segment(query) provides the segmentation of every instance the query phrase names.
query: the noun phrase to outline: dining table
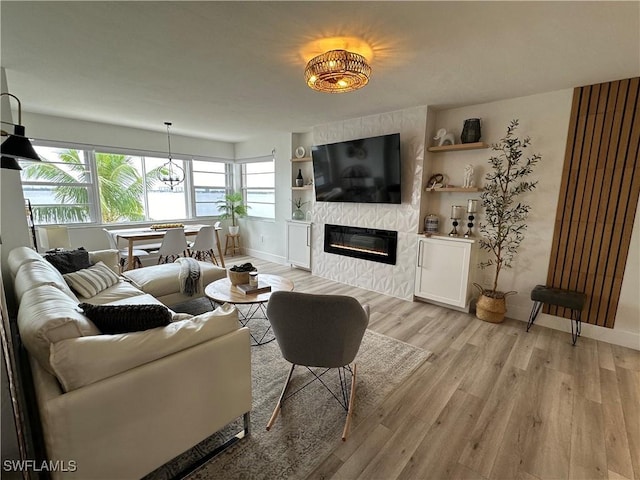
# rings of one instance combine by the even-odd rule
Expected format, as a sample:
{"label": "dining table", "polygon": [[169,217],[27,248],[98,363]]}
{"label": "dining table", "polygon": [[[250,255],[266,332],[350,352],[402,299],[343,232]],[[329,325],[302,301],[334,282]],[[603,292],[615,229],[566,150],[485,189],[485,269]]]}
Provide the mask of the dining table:
{"label": "dining table", "polygon": [[[139,228],[132,228],[112,230],[109,232],[116,236],[117,240],[122,239],[126,241],[128,245],[128,258],[133,258],[134,243],[139,242],[153,240],[162,240],[168,228],[159,228],[141,227]],[[225,268],[225,264],[220,241],[219,234],[221,227],[215,226],[214,231],[217,248],[222,268]],[[185,236],[192,236],[197,235],[200,230],[204,225],[195,224],[193,225],[185,225],[184,230]],[[126,271],[132,268],[133,262],[127,262]]]}

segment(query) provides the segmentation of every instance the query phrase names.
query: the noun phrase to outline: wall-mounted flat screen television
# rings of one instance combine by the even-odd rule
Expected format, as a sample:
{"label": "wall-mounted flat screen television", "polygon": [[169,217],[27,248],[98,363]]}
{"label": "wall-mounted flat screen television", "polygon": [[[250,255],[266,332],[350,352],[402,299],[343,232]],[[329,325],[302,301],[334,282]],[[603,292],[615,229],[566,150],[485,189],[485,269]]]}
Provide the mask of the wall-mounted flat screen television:
{"label": "wall-mounted flat screen television", "polygon": [[401,204],[401,176],[400,133],[386,135],[316,146],[312,146],[312,155],[316,201],[327,202],[388,203]]}

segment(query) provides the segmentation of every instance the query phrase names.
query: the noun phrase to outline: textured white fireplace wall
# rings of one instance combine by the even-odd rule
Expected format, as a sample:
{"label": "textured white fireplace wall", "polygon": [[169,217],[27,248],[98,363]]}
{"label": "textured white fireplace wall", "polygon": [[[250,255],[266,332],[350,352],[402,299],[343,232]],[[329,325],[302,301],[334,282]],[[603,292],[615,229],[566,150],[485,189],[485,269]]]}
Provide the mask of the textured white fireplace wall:
{"label": "textured white fireplace wall", "polygon": [[[417,233],[419,228],[420,195],[423,171],[423,150],[425,142],[427,107],[425,106],[316,126],[313,130],[313,140],[316,145],[400,132],[402,171],[402,201],[401,205],[349,203],[315,202],[313,209],[312,271],[314,275],[409,300],[413,298]],[[397,265],[389,265],[327,253],[323,249],[325,223],[398,231]]]}

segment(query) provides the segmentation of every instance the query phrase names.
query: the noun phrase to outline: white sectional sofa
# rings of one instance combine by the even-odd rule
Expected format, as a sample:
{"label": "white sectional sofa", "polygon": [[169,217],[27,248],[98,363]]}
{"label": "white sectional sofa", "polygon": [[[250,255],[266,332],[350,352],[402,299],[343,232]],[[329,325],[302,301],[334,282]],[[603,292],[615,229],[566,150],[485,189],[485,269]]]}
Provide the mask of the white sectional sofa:
{"label": "white sectional sofa", "polygon": [[[247,328],[240,328],[235,308],[227,305],[196,317],[175,313],[170,325],[137,332],[104,336],[77,306],[81,302],[110,305],[159,303],[158,299],[123,279],[92,298],[78,298],[57,270],[33,250],[20,246],[9,254],[8,261],[19,305],[18,324],[21,339],[29,356],[48,460],[73,462],[74,467],[53,473],[52,478],[105,479],[129,479],[140,478],[193,446],[240,416],[244,416],[246,433],[251,409],[251,375],[249,334]],[[175,265],[144,268],[131,273],[133,278],[164,302],[181,301]],[[102,261],[114,271],[118,271],[117,250],[90,253],[91,262]],[[207,269],[206,282],[225,273]]]}

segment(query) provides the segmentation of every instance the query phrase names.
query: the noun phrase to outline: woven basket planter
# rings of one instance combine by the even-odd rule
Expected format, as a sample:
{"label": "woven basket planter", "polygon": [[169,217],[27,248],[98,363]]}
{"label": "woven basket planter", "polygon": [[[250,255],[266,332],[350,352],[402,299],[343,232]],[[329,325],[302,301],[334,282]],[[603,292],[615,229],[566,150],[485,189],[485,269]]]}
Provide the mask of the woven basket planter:
{"label": "woven basket planter", "polygon": [[229,279],[231,284],[234,285],[249,284],[249,272],[235,272],[227,269],[227,275]]}
{"label": "woven basket planter", "polygon": [[492,323],[501,323],[504,321],[506,310],[506,305],[505,298],[492,298],[481,294],[476,303],[476,316],[480,319]]}

